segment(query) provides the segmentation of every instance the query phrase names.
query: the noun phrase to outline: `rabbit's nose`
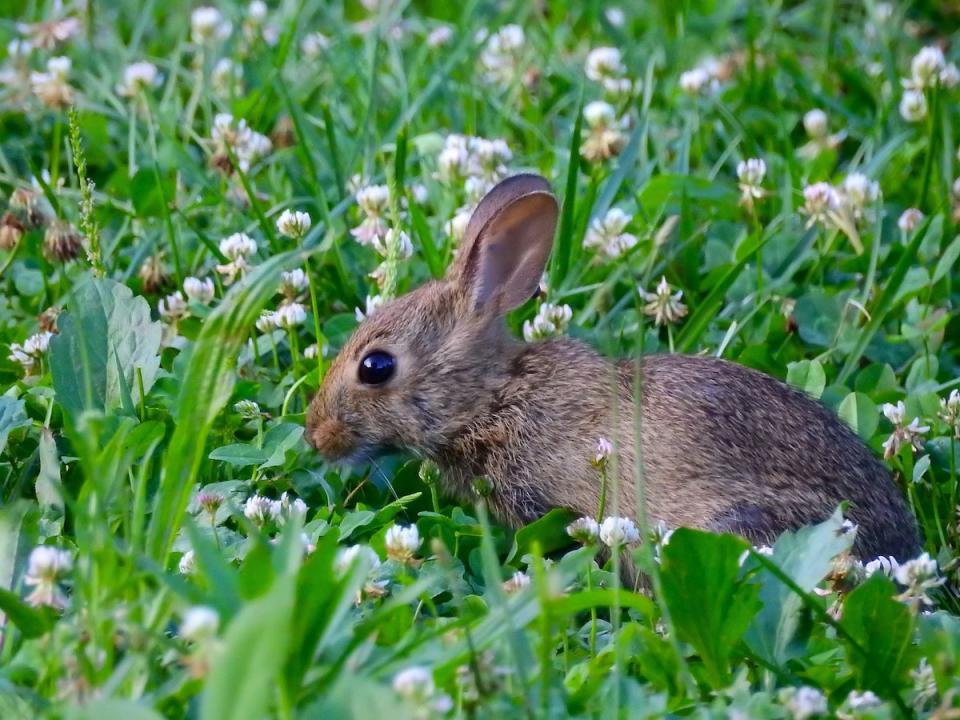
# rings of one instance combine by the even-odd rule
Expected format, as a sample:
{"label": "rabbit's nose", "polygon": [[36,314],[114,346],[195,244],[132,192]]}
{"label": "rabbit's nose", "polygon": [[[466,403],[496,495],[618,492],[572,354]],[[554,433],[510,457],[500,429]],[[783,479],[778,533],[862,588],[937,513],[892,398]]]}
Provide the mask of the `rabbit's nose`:
{"label": "rabbit's nose", "polygon": [[311,428],[307,435],[307,440],[311,445],[325,456],[331,459],[337,459],[349,454],[352,444],[349,430],[345,424],[334,418],[326,418],[321,421]]}

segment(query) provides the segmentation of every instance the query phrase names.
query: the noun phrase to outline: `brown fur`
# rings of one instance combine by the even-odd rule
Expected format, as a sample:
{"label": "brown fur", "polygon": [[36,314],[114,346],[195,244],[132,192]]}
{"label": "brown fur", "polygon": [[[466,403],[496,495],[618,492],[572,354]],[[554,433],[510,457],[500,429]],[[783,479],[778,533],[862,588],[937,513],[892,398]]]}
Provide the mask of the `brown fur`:
{"label": "brown fur", "polygon": [[[643,499],[649,521],[739,533],[755,543],[769,543],[783,531],[826,519],[841,501],[850,501],[849,515],[859,526],[856,551],[863,559],[879,555],[912,556],[918,548],[916,525],[886,469],[852,431],[818,402],[762,373],[715,358],[657,354],[637,361],[609,362],[583,344],[567,338],[527,344],[512,339],[501,317],[529,288],[531,267],[521,268],[504,280],[510,292],[478,292],[476,278],[507,272],[483,264],[484,240],[498,232],[496,207],[481,205],[483,228],[472,227],[476,238],[446,280],[431,282],[381,308],[364,321],[337,357],[307,415],[307,439],[330,458],[360,459],[386,446],[403,447],[440,464],[445,491],[461,499],[472,499],[471,480],[483,474],[492,482],[491,510],[504,523],[515,528],[558,506],[589,516],[597,514],[600,485],[598,471],[591,464],[599,436],[608,437],[616,447],[606,513],[636,516]],[[357,364],[372,349],[390,351],[397,359],[397,375],[383,386],[364,386],[357,380]],[[540,218],[544,205],[537,181],[518,186],[520,201],[536,193],[535,211]],[[522,227],[514,243],[543,241],[541,225],[529,225],[535,237],[526,238]],[[541,264],[539,250],[520,257],[517,263]],[[496,202],[518,212],[502,188]]]}

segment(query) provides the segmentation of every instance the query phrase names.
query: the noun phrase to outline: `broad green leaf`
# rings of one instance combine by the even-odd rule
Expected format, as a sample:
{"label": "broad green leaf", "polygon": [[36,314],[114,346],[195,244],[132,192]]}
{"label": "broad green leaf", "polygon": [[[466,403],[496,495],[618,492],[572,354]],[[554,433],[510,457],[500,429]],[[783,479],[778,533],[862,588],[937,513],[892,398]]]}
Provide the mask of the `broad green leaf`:
{"label": "broad green leaf", "polygon": [[853,668],[858,687],[872,690],[883,697],[889,697],[912,684],[910,673],[919,660],[919,652],[913,642],[914,630],[914,616],[906,605],[895,599],[896,589],[892,581],[880,573],[876,573],[850,594],[844,605],[841,625],[857,645],[853,645],[847,637],[841,637],[849,664]]}
{"label": "broad green leaf", "polygon": [[220,447],[214,450],[208,455],[209,459],[222,461],[234,466],[241,467],[252,465],[259,465],[267,460],[268,456],[266,451],[249,444],[243,443],[238,443]]}
{"label": "broad green leaf", "polygon": [[862,439],[867,440],[871,438],[876,430],[879,422],[879,411],[876,405],[869,396],[861,392],[850,392],[841,402],[837,410],[838,416],[850,426]]}
{"label": "broad green leaf", "polygon": [[291,639],[291,625],[295,607],[294,575],[283,575],[278,578],[273,588],[265,595],[245,605],[228,626],[223,642],[222,652],[218,654],[206,682],[200,701],[200,720],[263,720],[274,696],[273,689],[280,677]]}
{"label": "broad green leaf", "polygon": [[[811,592],[829,572],[834,558],[852,546],[854,534],[843,531],[843,516],[838,511],[825,522],[781,535],[774,545],[771,560],[804,592]],[[761,569],[756,577],[761,583],[759,598],[763,606],[751,625],[744,639],[757,655],[774,665],[782,665],[789,659],[799,654],[800,649],[791,645],[798,632],[804,599],[769,571]]]}
{"label": "broad green leaf", "polygon": [[0,588],[0,615],[5,614],[7,619],[15,625],[26,638],[35,638],[44,635],[52,628],[57,614],[52,608],[46,607],[35,608],[22,601],[18,595],[4,588]]}
{"label": "broad green leaf", "polygon": [[826,374],[820,362],[816,360],[803,360],[796,362],[788,364],[787,383],[818,399],[822,396],[826,383]]}
{"label": "broad green leaf", "polygon": [[0,453],[4,452],[10,432],[16,429],[30,425],[30,420],[24,410],[24,401],[4,395],[0,397]]}
{"label": "broad green leaf", "polygon": [[960,619],[943,611],[918,617],[920,639],[919,644],[921,653],[931,664],[940,693],[946,693],[956,681],[957,672],[960,667]]}
{"label": "broad green leaf", "polygon": [[282,422],[268,429],[263,438],[263,449],[266,459],[261,466],[262,469],[284,465],[287,450],[295,448],[303,435],[304,427],[294,423]]}
{"label": "broad green leaf", "polygon": [[134,401],[140,401],[137,368],[142,376],[144,392],[150,392],[160,367],[159,354],[162,330],[160,323],[150,319],[150,307],[144,298],[134,296],[129,288],[111,280],[89,278],[74,289],[68,301],[68,310],[59,320],[60,332],[50,341],[50,366],[58,402],[75,424],[84,409],[110,411],[121,406],[124,385],[131,390]]}
{"label": "broad green leaf", "polygon": [[534,543],[538,543],[542,553],[548,553],[569,545],[571,541],[565,530],[567,526],[576,518],[576,514],[562,508],[554,508],[545,515],[520,529],[514,534],[513,544],[505,562],[509,563],[529,552]]}
{"label": "broad green leaf", "polygon": [[376,515],[373,511],[367,510],[358,510],[346,514],[343,518],[340,524],[340,537],[343,541],[351,536],[357,529],[367,526],[372,522]]}
{"label": "broad green leaf", "polygon": [[960,236],[957,236],[950,244],[942,254],[936,266],[931,279],[931,284],[935,284],[945,277],[950,273],[960,256]]}
{"label": "broad green leaf", "polygon": [[0,505],[0,589],[12,589],[17,564],[25,559],[29,543],[24,536],[24,522],[26,514],[30,511],[30,504],[26,501],[19,501]]}
{"label": "broad green leaf", "polygon": [[663,598],[669,610],[671,620],[680,639],[691,644],[698,652],[705,668],[708,681],[715,690],[726,686],[731,682],[729,663],[736,646],[761,607],[758,601],[759,585],[741,579],[740,558],[748,546],[745,540],[731,535],[717,535],[681,527],[674,532],[662,553],[661,577]]}
{"label": "broad green leaf", "polygon": [[62,510],[64,506],[62,491],[60,469],[60,461],[55,440],[51,431],[47,428],[42,428],[40,435],[39,448],[40,468],[35,485],[37,498],[41,505],[51,506]]}

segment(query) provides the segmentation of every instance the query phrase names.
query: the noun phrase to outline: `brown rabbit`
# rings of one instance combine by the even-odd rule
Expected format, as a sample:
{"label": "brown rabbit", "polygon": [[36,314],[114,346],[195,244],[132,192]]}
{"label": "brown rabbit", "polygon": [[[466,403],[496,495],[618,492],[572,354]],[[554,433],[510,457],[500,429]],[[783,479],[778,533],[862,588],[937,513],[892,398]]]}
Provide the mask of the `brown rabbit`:
{"label": "brown rabbit", "polygon": [[663,354],[613,364],[579,341],[563,338],[525,344],[508,335],[502,316],[534,295],[552,247],[558,206],[544,178],[520,174],[501,182],[482,200],[468,224],[460,254],[444,280],[430,282],[374,311],[359,327],[334,362],[308,411],[306,439],[329,458],[359,460],[387,447],[405,448],[439,463],[443,489],[459,498],[470,499],[472,479],[484,475],[493,486],[488,503],[499,520],[515,528],[558,506],[592,517],[598,512],[600,477],[592,463],[600,436],[613,441],[618,477],[612,478],[607,503],[608,512],[637,517],[638,497],[644,497],[650,521],[737,533],[758,544],[770,542],[783,531],[823,520],[844,500],[850,503],[849,515],[859,526],[855,550],[862,559],[887,554],[903,560],[919,548],[915,523],[887,470],[851,430],[818,402],[764,374],[720,359]]}

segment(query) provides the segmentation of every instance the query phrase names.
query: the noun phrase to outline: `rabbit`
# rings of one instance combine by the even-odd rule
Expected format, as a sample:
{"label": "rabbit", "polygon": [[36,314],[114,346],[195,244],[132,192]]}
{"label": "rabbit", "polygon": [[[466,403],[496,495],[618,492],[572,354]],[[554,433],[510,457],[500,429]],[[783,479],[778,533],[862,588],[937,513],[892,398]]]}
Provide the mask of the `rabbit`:
{"label": "rabbit", "polygon": [[594,463],[599,437],[607,438],[614,446],[606,495],[606,513],[639,518],[641,494],[648,521],[739,534],[756,545],[772,543],[782,532],[827,519],[842,501],[849,501],[848,516],[859,525],[853,553],[864,560],[883,555],[903,560],[914,556],[920,546],[915,522],[889,472],[850,428],[814,399],[759,371],[712,357],[664,354],[611,362],[580,341],[564,337],[523,344],[507,332],[503,315],[535,296],[552,247],[559,208],[545,178],[522,173],[501,181],[482,199],[468,223],[460,251],[445,279],[430,282],[376,309],[366,317],[332,363],[307,412],[305,438],[328,459],[359,462],[387,448],[401,448],[438,463],[441,489],[461,501],[474,500],[473,479],[484,475],[489,482],[488,506],[496,519],[515,529],[557,507],[593,518],[597,514],[602,481]]}

